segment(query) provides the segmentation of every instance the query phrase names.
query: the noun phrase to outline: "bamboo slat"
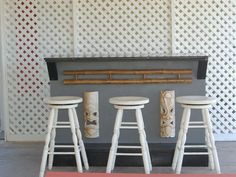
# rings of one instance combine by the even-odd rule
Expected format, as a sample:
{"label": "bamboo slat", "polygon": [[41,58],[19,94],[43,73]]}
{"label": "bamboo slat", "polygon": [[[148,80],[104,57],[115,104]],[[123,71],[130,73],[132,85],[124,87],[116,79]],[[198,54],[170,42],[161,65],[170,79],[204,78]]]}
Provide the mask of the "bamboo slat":
{"label": "bamboo slat", "polygon": [[178,83],[192,83],[192,79],[190,78],[183,78],[179,79],[115,79],[111,80],[99,79],[77,79],[79,80],[68,79],[64,80],[64,84],[73,84],[71,85],[78,84],[152,84],[169,83],[173,83],[171,84]]}
{"label": "bamboo slat", "polygon": [[[66,70],[64,71],[64,75],[71,75],[75,78],[73,79],[66,79],[64,80],[64,84],[73,84],[71,85],[80,84],[153,84],[170,83],[174,84],[175,83],[192,83],[192,77],[187,78],[183,78],[180,76],[185,75],[192,75],[192,70],[190,69],[165,69],[133,70],[122,70],[114,69],[112,70]],[[84,79],[79,78],[79,75],[105,75],[108,77],[99,79],[87,78],[82,78]],[[126,79],[119,79],[118,77],[117,79],[118,75],[128,75],[126,76],[134,75],[138,75],[142,76],[140,78]],[[148,78],[148,75],[162,75],[163,78]],[[113,78],[114,75],[116,75],[116,78]],[[168,75],[165,78],[163,75]],[[171,78],[170,75],[174,75]]]}

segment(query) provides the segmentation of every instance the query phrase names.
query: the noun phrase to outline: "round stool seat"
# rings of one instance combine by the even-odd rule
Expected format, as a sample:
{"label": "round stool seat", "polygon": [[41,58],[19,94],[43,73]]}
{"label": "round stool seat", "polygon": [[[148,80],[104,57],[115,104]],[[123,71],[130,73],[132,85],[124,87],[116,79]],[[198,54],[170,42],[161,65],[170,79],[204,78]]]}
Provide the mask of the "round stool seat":
{"label": "round stool seat", "polygon": [[149,98],[143,97],[126,96],[125,96],[123,97],[113,97],[109,99],[109,101],[111,104],[118,105],[126,105],[124,106],[131,105],[129,106],[136,105],[141,105],[149,103]]}
{"label": "round stool seat", "polygon": [[56,96],[54,97],[48,97],[44,99],[44,101],[46,104],[57,105],[77,104],[82,102],[84,100],[80,97],[72,96]]}
{"label": "round stool seat", "polygon": [[[53,166],[54,156],[56,154],[65,155],[70,154],[74,154],[77,168],[78,172],[82,173],[83,172],[81,159],[83,162],[84,166],[88,171],[89,166],[86,153],[84,144],[82,139],[82,135],[80,129],[79,121],[77,115],[76,108],[83,100],[82,98],[74,96],[57,96],[53,97],[48,97],[43,100],[48,106],[50,108],[50,112],[48,120],[47,134],[45,139],[45,143],[43,152],[41,164],[39,177],[46,177],[44,175],[47,163],[48,163],[48,169],[51,170]],[[72,135],[72,139],[73,145],[69,147],[62,144],[60,145],[56,143],[56,136],[57,132],[56,129],[60,129],[58,128],[63,129],[67,128],[71,130]],[[62,110],[67,111],[69,120],[58,121],[58,113]],[[55,147],[72,148],[75,150],[63,152],[55,152]],[[82,160],[81,158],[82,155]]]}
{"label": "round stool seat", "polygon": [[177,97],[176,100],[178,103],[190,105],[206,105],[216,103],[217,99],[216,101],[216,98],[203,96],[180,96],[182,97]]}
{"label": "round stool seat", "polygon": [[[215,98],[203,96],[182,96],[176,98],[176,102],[180,103],[183,108],[182,118],[181,120],[179,133],[174,155],[172,163],[172,169],[175,170],[176,174],[180,174],[183,163],[184,155],[208,155],[208,160],[209,166],[211,169],[216,171],[216,173],[221,174],[220,167],[218,156],[216,149],[214,136],[213,133],[212,123],[209,111],[209,108],[211,108],[212,104],[216,103],[217,99]],[[200,129],[200,130],[204,129],[205,143],[203,146],[207,148],[207,153],[204,153],[197,150],[196,151],[186,152],[185,149],[189,145],[186,145],[187,136],[189,128],[190,129]],[[202,116],[202,120],[192,121],[190,120],[191,116],[192,109],[197,109],[201,111]],[[197,144],[192,144],[188,147],[195,148],[197,148],[202,147]]]}
{"label": "round stool seat", "polygon": [[[111,173],[115,166],[116,156],[142,156],[143,158],[144,169],[146,174],[150,174],[150,172],[152,169],[152,165],[149,150],[148,144],[146,138],[146,134],[144,128],[144,123],[141,109],[144,108],[144,104],[145,104],[149,103],[149,99],[145,97],[127,96],[123,96],[121,97],[113,97],[109,99],[109,102],[114,105],[114,106],[117,110],[117,111],[114,128],[113,133],[111,146],[108,159],[106,171],[107,173]],[[124,130],[138,129],[140,144],[140,146],[119,146],[119,142],[118,142],[120,134],[121,129]],[[131,111],[135,111],[135,115],[136,121],[123,121],[123,112],[126,111]],[[120,153],[118,149],[122,149],[120,148],[129,148],[140,149],[142,153],[136,153],[124,152]]]}

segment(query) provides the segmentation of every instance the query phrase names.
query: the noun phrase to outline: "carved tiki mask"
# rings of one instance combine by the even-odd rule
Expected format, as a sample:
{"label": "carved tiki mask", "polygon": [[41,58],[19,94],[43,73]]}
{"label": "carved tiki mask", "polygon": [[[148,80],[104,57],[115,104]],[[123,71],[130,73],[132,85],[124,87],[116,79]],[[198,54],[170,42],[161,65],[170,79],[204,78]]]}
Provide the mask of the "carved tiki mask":
{"label": "carved tiki mask", "polygon": [[160,96],[160,133],[161,137],[174,137],[175,135],[175,92],[173,91],[161,91]]}
{"label": "carved tiki mask", "polygon": [[95,138],[99,136],[99,120],[98,103],[98,92],[85,92],[84,95],[84,121],[85,126],[84,127],[85,136],[89,138]]}

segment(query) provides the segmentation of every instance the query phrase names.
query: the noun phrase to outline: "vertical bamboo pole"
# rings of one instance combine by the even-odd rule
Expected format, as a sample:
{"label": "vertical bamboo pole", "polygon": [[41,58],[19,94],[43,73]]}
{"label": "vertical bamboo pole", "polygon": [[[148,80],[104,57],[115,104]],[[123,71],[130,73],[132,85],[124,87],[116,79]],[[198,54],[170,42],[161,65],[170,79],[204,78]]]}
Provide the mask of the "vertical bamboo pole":
{"label": "vertical bamboo pole", "polygon": [[98,96],[98,92],[96,91],[92,92],[84,92],[84,129],[85,137],[90,138],[95,138],[99,137],[99,111]]}
{"label": "vertical bamboo pole", "polygon": [[160,92],[160,136],[163,137],[174,137],[175,135],[175,92],[174,90],[170,91],[165,90]]}

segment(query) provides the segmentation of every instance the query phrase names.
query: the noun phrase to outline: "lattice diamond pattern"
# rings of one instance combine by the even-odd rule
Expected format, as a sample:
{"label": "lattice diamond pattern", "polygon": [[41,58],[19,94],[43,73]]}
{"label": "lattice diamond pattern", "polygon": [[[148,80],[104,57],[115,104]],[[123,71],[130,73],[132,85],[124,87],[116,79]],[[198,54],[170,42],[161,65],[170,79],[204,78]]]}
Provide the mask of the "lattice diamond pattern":
{"label": "lattice diamond pattern", "polygon": [[8,80],[8,97],[9,117],[8,124],[9,130],[7,133],[8,140],[20,138],[24,137],[33,139],[32,137],[45,134],[47,123],[46,119],[47,115],[47,111],[42,100],[42,98],[48,95],[48,80],[45,73],[47,73],[43,60],[39,55],[37,12],[37,1],[33,0],[25,1],[15,0],[17,1],[5,1],[4,7],[5,11],[4,15],[5,17],[5,33],[7,38],[6,47],[7,72]]}
{"label": "lattice diamond pattern", "polygon": [[236,76],[236,6],[235,1],[231,0],[174,0],[175,20],[175,26],[174,24],[175,32],[175,51],[178,53],[204,53],[209,55],[209,64],[206,82],[207,82],[206,90],[208,96],[216,96],[218,99],[218,103],[212,110],[214,129],[216,134],[236,134]]}
{"label": "lattice diamond pattern", "polygon": [[38,19],[39,20],[40,40],[40,45],[41,53],[45,56],[72,56],[74,53],[74,37],[73,32],[74,34],[73,21],[73,4],[72,0],[41,0],[43,1],[38,1],[39,8],[38,13],[40,15]]}
{"label": "lattice diamond pattern", "polygon": [[171,49],[171,21],[170,0],[149,1],[139,0],[89,0],[85,1],[81,0],[75,0],[76,12],[75,26],[76,36],[76,54],[82,56],[139,56],[154,55],[158,53],[170,53]]}

